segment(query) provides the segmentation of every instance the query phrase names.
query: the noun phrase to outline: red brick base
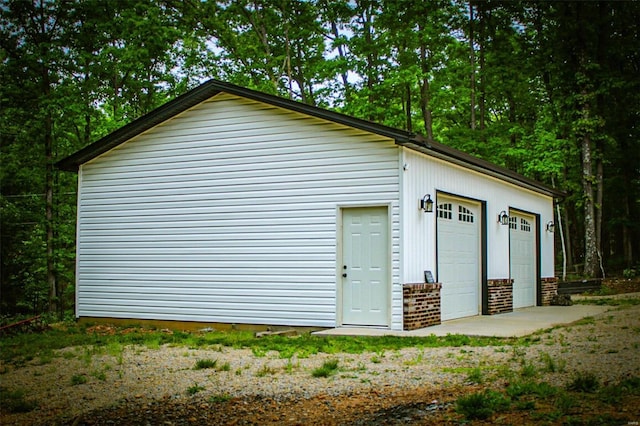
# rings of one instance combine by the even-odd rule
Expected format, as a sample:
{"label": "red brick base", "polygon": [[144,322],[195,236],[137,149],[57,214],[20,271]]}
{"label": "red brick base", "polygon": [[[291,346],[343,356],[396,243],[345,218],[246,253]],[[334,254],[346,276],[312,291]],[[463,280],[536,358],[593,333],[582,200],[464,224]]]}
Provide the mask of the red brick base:
{"label": "red brick base", "polygon": [[542,292],[541,290],[542,305],[547,306],[551,305],[551,301],[558,293],[558,278],[554,277],[541,278],[541,286]]}
{"label": "red brick base", "polygon": [[441,306],[440,297],[441,283],[418,283],[414,284],[403,284],[403,306],[404,304],[403,327],[404,330],[413,330],[439,324],[441,323]]}
{"label": "red brick base", "polygon": [[513,279],[487,279],[488,291],[488,314],[491,315],[509,312],[513,312]]}

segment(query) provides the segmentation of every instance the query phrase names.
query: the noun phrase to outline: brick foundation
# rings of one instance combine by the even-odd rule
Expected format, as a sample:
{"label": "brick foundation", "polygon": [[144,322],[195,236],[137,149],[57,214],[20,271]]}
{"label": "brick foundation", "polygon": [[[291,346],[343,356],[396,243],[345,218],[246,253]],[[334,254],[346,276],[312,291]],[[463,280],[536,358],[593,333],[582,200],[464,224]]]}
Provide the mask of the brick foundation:
{"label": "brick foundation", "polygon": [[513,312],[513,279],[487,279],[488,291],[488,314],[491,315],[509,312]]}
{"label": "brick foundation", "polygon": [[403,284],[403,330],[413,330],[439,324],[441,323],[441,307],[440,292],[442,285],[439,283],[418,283],[414,284]]}
{"label": "brick foundation", "polygon": [[551,302],[554,296],[558,295],[558,278],[556,277],[541,278],[541,294],[542,306],[547,306],[551,305]]}

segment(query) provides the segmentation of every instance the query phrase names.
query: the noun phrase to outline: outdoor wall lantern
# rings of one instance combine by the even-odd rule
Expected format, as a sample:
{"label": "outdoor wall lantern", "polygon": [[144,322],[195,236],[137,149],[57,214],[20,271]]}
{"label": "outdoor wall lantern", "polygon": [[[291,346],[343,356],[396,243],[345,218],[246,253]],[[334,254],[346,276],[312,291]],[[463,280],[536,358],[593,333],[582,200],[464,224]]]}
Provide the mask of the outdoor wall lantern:
{"label": "outdoor wall lantern", "polygon": [[431,198],[430,194],[426,194],[420,201],[420,209],[424,211],[425,213],[429,213],[433,212],[433,207],[434,203],[432,199]]}
{"label": "outdoor wall lantern", "polygon": [[509,223],[509,217],[506,212],[506,211],[502,210],[498,215],[498,223],[500,223],[502,225],[508,225]]}
{"label": "outdoor wall lantern", "polygon": [[546,225],[546,230],[549,232],[553,233],[555,228],[555,225],[553,221],[549,221]]}

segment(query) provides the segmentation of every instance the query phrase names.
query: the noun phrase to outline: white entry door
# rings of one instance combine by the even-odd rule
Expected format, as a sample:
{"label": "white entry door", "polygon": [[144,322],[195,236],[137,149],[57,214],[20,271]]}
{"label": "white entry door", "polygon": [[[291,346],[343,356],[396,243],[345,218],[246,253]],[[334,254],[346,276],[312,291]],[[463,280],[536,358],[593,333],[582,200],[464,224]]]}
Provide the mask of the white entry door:
{"label": "white entry door", "polygon": [[510,264],[511,278],[514,280],[513,285],[513,307],[516,308],[535,306],[536,302],[536,260],[535,217],[518,212],[510,211]]}
{"label": "white entry door", "polygon": [[351,208],[343,209],[342,224],[343,259],[341,272],[342,280],[342,324],[347,325],[388,326],[389,298],[389,248],[387,207],[376,207],[374,208]]}
{"label": "white entry door", "polygon": [[479,315],[481,302],[480,295],[480,211],[479,204],[456,199],[439,196],[437,208],[437,246],[438,268],[438,281],[442,283],[441,296],[441,314],[442,320],[447,320],[475,315]]}

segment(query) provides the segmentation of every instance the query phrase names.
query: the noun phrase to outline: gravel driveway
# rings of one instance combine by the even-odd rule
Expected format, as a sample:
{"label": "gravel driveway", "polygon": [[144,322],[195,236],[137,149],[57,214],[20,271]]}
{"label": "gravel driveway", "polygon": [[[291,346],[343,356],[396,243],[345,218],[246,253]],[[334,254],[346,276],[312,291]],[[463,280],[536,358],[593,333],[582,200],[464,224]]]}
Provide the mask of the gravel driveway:
{"label": "gravel driveway", "polygon": [[[614,309],[595,317],[532,335],[527,344],[481,347],[406,349],[378,353],[317,355],[301,358],[281,359],[278,353],[255,354],[250,351],[219,347],[204,349],[164,346],[152,349],[140,346],[129,346],[110,354],[109,349],[92,354],[90,348],[66,348],[48,363],[38,365],[37,360],[20,367],[0,364],[1,387],[10,390],[23,389],[27,398],[39,404],[37,410],[24,414],[0,414],[0,424],[220,424],[380,424],[374,413],[396,409],[402,400],[407,408],[415,401],[422,401],[421,411],[437,411],[446,407],[456,395],[474,387],[469,381],[470,370],[479,367],[484,380],[495,384],[509,380],[509,371],[516,372],[529,365],[540,379],[555,385],[563,385],[578,373],[593,372],[603,383],[614,382],[629,376],[638,376],[640,369],[640,305]],[[312,377],[311,371],[330,359],[338,359],[338,371],[329,377]],[[196,361],[205,359],[217,361],[214,368],[195,370]],[[400,421],[415,415],[402,411],[392,415]]]}

